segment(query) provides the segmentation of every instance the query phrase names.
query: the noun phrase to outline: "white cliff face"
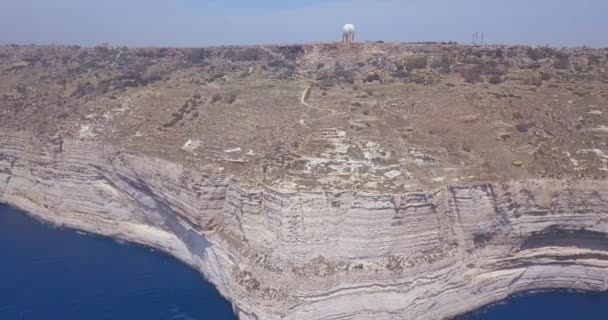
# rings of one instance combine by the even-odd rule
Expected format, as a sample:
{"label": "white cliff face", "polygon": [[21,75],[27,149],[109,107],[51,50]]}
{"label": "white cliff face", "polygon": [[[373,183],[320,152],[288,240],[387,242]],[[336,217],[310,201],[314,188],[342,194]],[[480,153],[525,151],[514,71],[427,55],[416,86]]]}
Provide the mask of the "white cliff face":
{"label": "white cliff face", "polygon": [[227,298],[232,301],[238,316],[242,319],[435,319],[448,318],[499,300],[517,292],[540,289],[567,288],[585,290],[608,290],[608,183],[604,181],[533,180],[469,186],[448,186],[432,191],[395,195],[380,195],[345,192],[308,193],[279,191],[262,186],[246,187],[230,177],[206,176],[176,163],[121,151],[93,142],[65,140],[61,146],[44,143],[24,134],[1,133],[0,138],[0,200],[53,224],[135,242],[163,250],[197,269]]}

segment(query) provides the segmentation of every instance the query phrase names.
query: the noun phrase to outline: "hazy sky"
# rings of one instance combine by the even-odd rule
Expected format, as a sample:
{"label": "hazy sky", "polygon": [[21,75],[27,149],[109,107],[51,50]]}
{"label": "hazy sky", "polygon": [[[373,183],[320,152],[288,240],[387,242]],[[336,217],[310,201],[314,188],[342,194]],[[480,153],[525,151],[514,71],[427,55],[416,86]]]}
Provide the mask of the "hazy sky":
{"label": "hazy sky", "polygon": [[280,0],[226,0],[222,1],[188,0],[0,0],[0,44],[66,44],[91,45],[108,42],[112,45],[143,46],[205,46],[231,44],[254,44],[316,42],[328,42],[340,39],[342,24],[353,23],[357,28],[357,40],[378,40],[403,42],[420,41],[456,41],[469,44],[473,31],[485,32],[488,43],[566,46],[583,46],[608,47],[608,0],[400,0],[316,0],[302,1]]}

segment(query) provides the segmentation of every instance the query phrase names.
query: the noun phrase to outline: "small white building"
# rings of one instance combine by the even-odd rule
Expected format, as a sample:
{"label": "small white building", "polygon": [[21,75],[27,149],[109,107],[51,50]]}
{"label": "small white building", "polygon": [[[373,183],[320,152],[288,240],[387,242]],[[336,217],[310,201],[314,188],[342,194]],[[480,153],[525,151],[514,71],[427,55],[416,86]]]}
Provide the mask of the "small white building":
{"label": "small white building", "polygon": [[346,24],[343,28],[343,43],[346,44],[350,44],[354,42],[355,36],[355,29],[354,25],[350,24]]}

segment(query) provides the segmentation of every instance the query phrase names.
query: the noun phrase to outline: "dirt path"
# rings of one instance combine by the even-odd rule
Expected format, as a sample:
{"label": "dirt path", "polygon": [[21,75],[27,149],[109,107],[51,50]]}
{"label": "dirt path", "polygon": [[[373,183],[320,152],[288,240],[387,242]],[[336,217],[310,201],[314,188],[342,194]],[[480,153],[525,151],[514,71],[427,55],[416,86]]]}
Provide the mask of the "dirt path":
{"label": "dirt path", "polygon": [[307,128],[307,129],[311,129],[306,123],[304,119],[300,119],[299,123],[303,126]]}
{"label": "dirt path", "polygon": [[310,90],[313,88],[309,86],[309,87],[306,88],[302,94],[300,101],[302,105],[306,106],[309,108],[318,110],[323,111],[327,111],[331,113],[331,114],[327,116],[331,116],[337,113],[336,111],[332,109],[316,107],[309,104],[305,101],[310,93]]}
{"label": "dirt path", "polygon": [[[311,86],[308,86],[303,92],[300,99],[300,103],[308,108],[317,110],[330,112],[330,114],[314,119],[314,120],[318,120],[322,119],[326,117],[330,117],[338,113],[337,112],[337,111],[327,108],[322,108],[310,105],[306,101],[309,95],[312,88]],[[311,128],[310,126],[306,124],[306,120],[300,118],[299,122],[300,124],[308,129],[312,129]]]}

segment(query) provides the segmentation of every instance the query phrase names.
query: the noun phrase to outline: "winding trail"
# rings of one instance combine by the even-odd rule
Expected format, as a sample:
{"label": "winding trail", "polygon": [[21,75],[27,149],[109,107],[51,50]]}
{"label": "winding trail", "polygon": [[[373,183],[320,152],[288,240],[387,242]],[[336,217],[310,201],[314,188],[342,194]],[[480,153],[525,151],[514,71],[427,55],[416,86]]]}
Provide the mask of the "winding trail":
{"label": "winding trail", "polygon": [[303,91],[300,101],[301,104],[309,108],[314,109],[321,111],[327,111],[331,113],[331,114],[327,116],[330,116],[334,115],[338,112],[332,109],[316,107],[309,104],[305,101],[310,93],[310,91],[312,88],[313,87],[309,86]]}
{"label": "winding trail", "polygon": [[[330,117],[338,113],[337,112],[337,111],[333,109],[316,107],[311,105],[306,102],[306,100],[308,97],[312,88],[312,86],[307,86],[309,87],[306,87],[301,96],[300,101],[301,104],[311,109],[330,112],[330,114],[323,116],[320,117],[314,120],[319,120],[324,118],[326,117]],[[306,124],[306,120],[300,118],[299,122],[301,125],[311,130],[310,126]]]}
{"label": "winding trail", "polygon": [[303,126],[309,129],[311,129],[311,127],[307,125],[304,119],[300,119],[299,123]]}

